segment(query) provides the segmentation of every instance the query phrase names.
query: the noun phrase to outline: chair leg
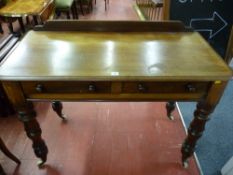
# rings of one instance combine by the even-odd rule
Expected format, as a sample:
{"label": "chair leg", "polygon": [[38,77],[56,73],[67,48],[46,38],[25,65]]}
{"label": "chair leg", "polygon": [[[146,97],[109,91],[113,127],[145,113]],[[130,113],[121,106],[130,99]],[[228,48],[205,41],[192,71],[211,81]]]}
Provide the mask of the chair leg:
{"label": "chair leg", "polygon": [[53,101],[52,104],[52,108],[63,121],[66,121],[66,117],[65,116],[62,112],[63,106],[61,102],[59,101]]}
{"label": "chair leg", "polygon": [[83,15],[84,15],[83,4],[82,5],[82,0],[79,0],[80,9],[82,14]]}
{"label": "chair leg", "polygon": [[0,175],[6,175],[6,174],[3,169],[0,163]]}
{"label": "chair leg", "polygon": [[20,164],[20,160],[11,153],[8,149],[0,137],[0,149],[5,155],[18,164]]}
{"label": "chair leg", "polygon": [[12,23],[10,23],[12,22],[8,23],[8,28],[10,32],[10,33],[14,33],[14,31]]}
{"label": "chair leg", "polygon": [[0,33],[3,34],[4,30],[3,32],[2,24],[0,24]]}
{"label": "chair leg", "polygon": [[167,112],[167,116],[170,120],[174,120],[174,117],[170,114],[174,111],[175,107],[175,102],[173,101],[169,101],[171,102],[167,102],[166,107]]}
{"label": "chair leg", "polygon": [[74,2],[71,8],[73,17],[73,19],[78,19],[78,12],[75,1]]}
{"label": "chair leg", "polygon": [[67,17],[67,19],[70,19],[70,12],[68,10],[66,13]]}
{"label": "chair leg", "polygon": [[93,0],[89,0],[89,2],[88,9],[90,13],[93,9]]}
{"label": "chair leg", "polygon": [[20,17],[18,19],[20,26],[21,29],[23,33],[25,33],[25,29],[23,21],[23,19],[24,18]]}
{"label": "chair leg", "polygon": [[103,0],[105,1],[105,12],[107,9],[107,0]]}
{"label": "chair leg", "polygon": [[38,25],[38,21],[37,16],[33,15],[33,20],[35,25]]}
{"label": "chair leg", "polygon": [[29,16],[26,16],[26,22],[28,26],[30,23],[30,21]]}

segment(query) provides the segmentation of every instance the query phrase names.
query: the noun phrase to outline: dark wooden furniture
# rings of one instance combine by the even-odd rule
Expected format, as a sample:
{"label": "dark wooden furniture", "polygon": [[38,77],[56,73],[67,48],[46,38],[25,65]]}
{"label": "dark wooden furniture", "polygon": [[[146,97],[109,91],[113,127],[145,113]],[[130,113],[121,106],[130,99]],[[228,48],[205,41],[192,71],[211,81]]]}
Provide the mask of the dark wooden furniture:
{"label": "dark wooden furniture", "polygon": [[[12,154],[8,149],[1,138],[0,139],[0,149],[5,155],[18,164],[20,164],[21,163],[19,159]],[[5,175],[5,173],[0,163],[0,175]]]}
{"label": "dark wooden furniture", "polygon": [[29,31],[18,46],[0,66],[0,78],[4,88],[19,114],[19,118],[24,124],[27,134],[32,141],[35,154],[41,159],[41,165],[47,160],[48,149],[45,142],[41,136],[41,129],[35,117],[36,114],[29,100],[101,101],[198,101],[197,108],[194,113],[194,118],[189,128],[188,134],[181,149],[182,155],[182,162],[186,167],[188,158],[193,154],[196,142],[201,136],[204,130],[205,124],[220,99],[226,85],[232,74],[231,70],[198,33],[194,32],[170,32],[175,29],[183,31],[182,24],[174,22],[153,22],[131,21],[50,21],[36,31]]}
{"label": "dark wooden furniture", "polygon": [[[36,26],[38,23],[37,19],[39,18],[41,22],[42,21],[43,22],[53,15],[54,10],[54,1],[52,0],[36,0],[38,1],[30,0],[13,0],[15,1],[11,1],[5,5],[5,6],[0,9],[0,19],[6,22],[12,23],[13,22],[17,20],[18,20],[22,31],[25,32],[25,29],[23,21],[23,17],[33,16]],[[13,28],[10,28],[11,32],[13,32]],[[47,19],[45,18],[46,16],[47,18]],[[12,27],[12,26],[13,25],[9,26]],[[48,10],[49,8],[49,12]]]}
{"label": "dark wooden furniture", "polygon": [[149,20],[152,21],[157,21],[161,20],[161,18],[162,14],[161,14],[163,7],[163,2],[158,0],[136,0],[136,3],[138,7],[139,8],[142,15],[143,15],[143,19]]}

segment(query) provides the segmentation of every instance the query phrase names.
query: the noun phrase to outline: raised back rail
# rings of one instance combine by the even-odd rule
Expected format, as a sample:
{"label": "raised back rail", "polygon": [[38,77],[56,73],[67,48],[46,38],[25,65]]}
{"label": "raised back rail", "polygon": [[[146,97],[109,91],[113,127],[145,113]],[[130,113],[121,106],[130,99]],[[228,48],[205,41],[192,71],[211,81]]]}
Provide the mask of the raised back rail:
{"label": "raised back rail", "polygon": [[162,21],[158,22],[146,21],[97,21],[93,22],[87,21],[68,20],[70,21],[64,20],[59,20],[57,21],[47,21],[44,25],[38,26],[37,26],[33,29],[36,31],[76,31],[97,32],[148,32],[178,32],[189,31],[183,24],[182,22],[178,21]]}

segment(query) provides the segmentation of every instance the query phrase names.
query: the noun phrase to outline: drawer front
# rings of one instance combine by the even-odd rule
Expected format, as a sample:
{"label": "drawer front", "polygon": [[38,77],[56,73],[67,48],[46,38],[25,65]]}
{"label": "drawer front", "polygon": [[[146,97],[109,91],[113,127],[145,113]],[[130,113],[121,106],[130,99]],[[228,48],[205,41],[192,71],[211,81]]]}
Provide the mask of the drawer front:
{"label": "drawer front", "polygon": [[57,93],[55,94],[64,93],[89,93],[110,93],[111,91],[111,83],[109,82],[88,82],[84,81],[84,82],[38,82],[22,82],[21,84],[25,94],[27,95],[32,94],[42,94]]}
{"label": "drawer front", "polygon": [[208,87],[209,87],[209,83],[207,82],[188,82],[190,83],[184,82],[126,82],[122,84],[122,93],[202,93],[206,92]]}

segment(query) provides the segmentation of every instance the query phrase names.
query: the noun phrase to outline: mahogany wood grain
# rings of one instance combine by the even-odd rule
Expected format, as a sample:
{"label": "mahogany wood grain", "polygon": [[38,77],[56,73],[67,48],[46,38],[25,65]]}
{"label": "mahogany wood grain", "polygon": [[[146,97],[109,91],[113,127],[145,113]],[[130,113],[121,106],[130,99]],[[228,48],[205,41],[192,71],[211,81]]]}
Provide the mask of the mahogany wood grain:
{"label": "mahogany wood grain", "polygon": [[[123,22],[95,21],[77,22],[72,21],[68,26],[74,25],[77,31],[65,31],[29,31],[18,46],[3,62],[0,66],[0,78],[11,102],[16,106],[19,112],[20,118],[24,123],[26,131],[29,137],[33,142],[33,146],[36,156],[42,159],[42,163],[46,162],[47,154],[47,148],[41,136],[41,130],[39,125],[35,118],[35,114],[33,109],[28,100],[50,100],[55,101],[59,100],[76,101],[176,101],[198,101],[198,106],[194,116],[196,116],[190,127],[190,132],[182,147],[182,162],[186,165],[188,158],[192,155],[196,142],[201,134],[206,123],[198,120],[206,119],[216,106],[224,90],[227,81],[231,78],[232,74],[231,70],[198,33],[194,32],[170,31],[161,31],[159,25],[169,26],[169,22],[162,23],[150,22]],[[64,25],[64,22],[51,22],[52,27],[48,30],[54,30],[55,26]],[[97,28],[86,31],[90,26],[95,27],[95,23]],[[141,25],[143,29],[134,28],[130,28]],[[158,26],[158,31],[153,27]],[[174,23],[170,23],[172,27]],[[79,30],[77,26],[81,27]]]}

